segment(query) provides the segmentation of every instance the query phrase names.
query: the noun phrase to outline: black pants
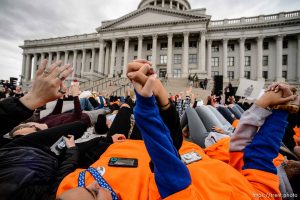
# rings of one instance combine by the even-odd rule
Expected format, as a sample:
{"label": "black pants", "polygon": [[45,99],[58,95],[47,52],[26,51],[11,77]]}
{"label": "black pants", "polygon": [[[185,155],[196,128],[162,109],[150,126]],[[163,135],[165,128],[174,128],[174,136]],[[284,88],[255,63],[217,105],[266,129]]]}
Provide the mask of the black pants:
{"label": "black pants", "polygon": [[132,112],[132,111],[130,108],[126,107],[122,107],[118,112],[118,113],[115,118],[108,132],[107,137],[110,137],[114,135],[115,134],[124,134],[128,139],[128,133],[129,135],[131,121],[130,120]]}

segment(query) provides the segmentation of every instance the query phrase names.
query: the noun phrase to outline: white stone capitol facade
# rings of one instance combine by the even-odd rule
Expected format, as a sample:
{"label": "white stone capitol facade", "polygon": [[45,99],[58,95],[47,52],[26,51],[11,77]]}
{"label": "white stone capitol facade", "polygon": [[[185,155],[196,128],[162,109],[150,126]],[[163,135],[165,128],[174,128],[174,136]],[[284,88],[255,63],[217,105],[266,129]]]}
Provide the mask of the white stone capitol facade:
{"label": "white stone capitol facade", "polygon": [[248,78],[253,80],[280,81],[285,81],[295,84],[300,84],[300,11],[285,12],[269,15],[263,15],[252,17],[245,17],[212,21],[210,15],[206,15],[206,9],[191,9],[188,0],[141,0],[137,10],[117,19],[102,22],[101,26],[96,29],[96,33],[38,40],[26,40],[21,48],[24,50],[23,55],[22,77],[25,82],[31,80],[41,60],[47,58],[52,62],[60,59],[65,63],[70,63],[75,69],[72,78],[81,80],[95,78],[106,75],[111,77],[116,74],[126,75],[126,64],[132,60],[142,58],[150,60],[161,78],[167,73],[169,77],[186,77],[190,74],[198,73],[201,78],[210,78],[215,75],[223,75],[225,80],[238,80],[242,78]]}

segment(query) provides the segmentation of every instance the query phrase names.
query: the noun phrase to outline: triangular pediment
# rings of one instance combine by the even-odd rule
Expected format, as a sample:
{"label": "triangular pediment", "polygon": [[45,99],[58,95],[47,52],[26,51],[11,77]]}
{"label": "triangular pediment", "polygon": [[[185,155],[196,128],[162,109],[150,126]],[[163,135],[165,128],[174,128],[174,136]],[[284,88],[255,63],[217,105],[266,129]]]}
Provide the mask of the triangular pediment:
{"label": "triangular pediment", "polygon": [[196,15],[191,13],[187,11],[180,11],[149,6],[142,9],[137,10],[124,16],[117,19],[104,24],[96,30],[99,30],[97,31],[108,29],[114,29],[130,27],[141,26],[153,25],[157,24],[177,22],[181,22],[200,19],[204,20],[209,19],[209,16],[205,15]]}

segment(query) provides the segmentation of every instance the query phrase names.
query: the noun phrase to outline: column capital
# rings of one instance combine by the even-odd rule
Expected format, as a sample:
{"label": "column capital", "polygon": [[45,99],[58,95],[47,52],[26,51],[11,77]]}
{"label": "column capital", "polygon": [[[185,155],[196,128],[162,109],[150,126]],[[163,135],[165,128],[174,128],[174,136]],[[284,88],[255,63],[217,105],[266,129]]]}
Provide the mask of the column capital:
{"label": "column capital", "polygon": [[152,37],[153,39],[157,39],[158,38],[158,34],[153,34]]}
{"label": "column capital", "polygon": [[228,38],[224,38],[223,41],[223,43],[228,43],[229,39]]}
{"label": "column capital", "polygon": [[73,53],[77,53],[77,52],[76,48],[74,51],[73,49]]}
{"label": "column capital", "polygon": [[111,40],[112,42],[116,42],[117,39],[116,38],[112,38]]}
{"label": "column capital", "polygon": [[208,45],[212,45],[212,39],[207,39],[207,41]]}
{"label": "column capital", "polygon": [[201,30],[200,32],[200,36],[203,35],[204,35],[208,32],[205,30]]}
{"label": "column capital", "polygon": [[276,40],[281,40],[287,35],[281,34],[276,36]]}
{"label": "column capital", "polygon": [[66,54],[70,52],[67,50],[63,52]]}
{"label": "column capital", "polygon": [[266,36],[260,35],[257,37],[257,41],[262,40],[263,41],[265,37]]}
{"label": "column capital", "polygon": [[137,36],[138,40],[141,40],[145,37],[143,35],[139,35]]}
{"label": "column capital", "polygon": [[173,37],[173,33],[167,33],[168,38],[172,37],[171,38]]}
{"label": "column capital", "polygon": [[129,41],[129,36],[127,36],[125,37],[124,38],[125,41]]}
{"label": "column capital", "polygon": [[99,42],[102,43],[104,43],[104,39],[103,38],[99,38]]}
{"label": "column capital", "polygon": [[190,33],[188,32],[183,32],[183,35],[186,37],[188,37]]}
{"label": "column capital", "polygon": [[239,37],[239,42],[242,43],[244,43],[246,39],[245,37],[241,37],[240,39]]}

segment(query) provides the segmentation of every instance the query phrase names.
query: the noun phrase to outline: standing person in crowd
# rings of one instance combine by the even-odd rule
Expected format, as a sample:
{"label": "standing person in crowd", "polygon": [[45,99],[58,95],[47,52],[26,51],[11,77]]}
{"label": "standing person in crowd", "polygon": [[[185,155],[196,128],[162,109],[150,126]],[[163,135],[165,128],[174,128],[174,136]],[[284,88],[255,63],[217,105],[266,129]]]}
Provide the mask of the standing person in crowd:
{"label": "standing person in crowd", "polygon": [[206,90],[207,88],[208,83],[208,79],[206,78],[205,77],[203,85],[203,89]]}
{"label": "standing person in crowd", "polygon": [[234,89],[231,83],[230,81],[227,87],[226,86],[224,90],[225,96],[225,104],[228,104],[228,97],[231,96],[236,95],[234,93]]}

